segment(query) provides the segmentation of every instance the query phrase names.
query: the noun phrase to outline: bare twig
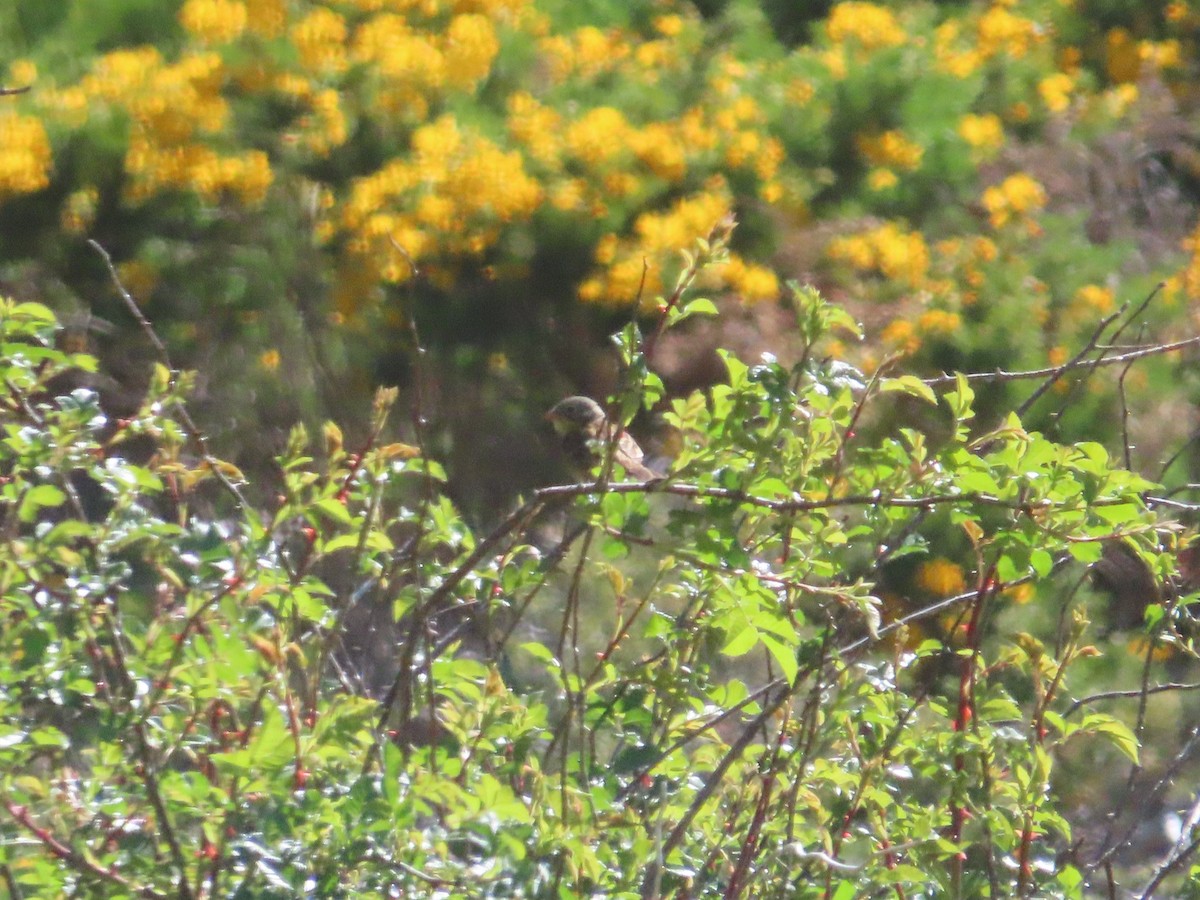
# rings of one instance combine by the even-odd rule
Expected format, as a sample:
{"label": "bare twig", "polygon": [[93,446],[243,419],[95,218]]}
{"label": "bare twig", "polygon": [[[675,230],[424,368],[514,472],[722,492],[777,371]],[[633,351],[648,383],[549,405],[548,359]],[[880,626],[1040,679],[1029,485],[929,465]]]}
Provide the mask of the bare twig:
{"label": "bare twig", "polygon": [[[1058,375],[1063,366],[1024,371],[1009,371],[999,370],[959,375],[944,375],[923,379],[923,383],[931,387],[949,386],[955,384],[960,376],[970,382],[983,382],[1000,383],[1019,380],[1044,378]],[[1131,361],[1200,346],[1200,336],[1178,341],[1142,347],[1137,347],[1120,354],[1095,361],[1094,366],[1121,365]],[[1076,367],[1082,367],[1082,362]]]}
{"label": "bare twig", "polygon": [[[167,348],[156,332],[152,324],[141,310],[136,301],[124,286],[109,253],[95,239],[89,239],[88,243],[102,258],[118,293],[130,313],[154,348],[162,365],[175,377],[178,373],[171,363]],[[231,494],[240,510],[245,510],[247,506],[245,499],[237,486],[232,482],[223,469],[224,464],[209,453],[206,437],[196,424],[184,404],[180,402],[177,407],[179,416],[189,435],[199,449],[204,463],[227,492]]]}
{"label": "bare twig", "polygon": [[1057,367],[1047,376],[1045,381],[1016,409],[1017,417],[1022,418],[1040,397],[1053,387],[1061,378],[1066,373],[1080,367],[1084,359],[1093,352],[1102,334],[1115,319],[1123,312],[1119,311],[1101,320],[1082,349],[1076,353],[1074,357]]}

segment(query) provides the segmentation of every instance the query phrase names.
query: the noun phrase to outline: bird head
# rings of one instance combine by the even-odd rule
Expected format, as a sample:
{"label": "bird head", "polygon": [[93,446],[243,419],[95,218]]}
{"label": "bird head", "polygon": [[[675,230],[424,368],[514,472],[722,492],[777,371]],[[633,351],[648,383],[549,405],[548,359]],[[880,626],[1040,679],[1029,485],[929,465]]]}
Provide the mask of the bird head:
{"label": "bird head", "polygon": [[545,418],[552,424],[558,434],[562,435],[578,432],[586,432],[595,431],[596,427],[605,420],[605,413],[601,406],[590,398],[582,396],[570,396],[558,402],[545,414]]}

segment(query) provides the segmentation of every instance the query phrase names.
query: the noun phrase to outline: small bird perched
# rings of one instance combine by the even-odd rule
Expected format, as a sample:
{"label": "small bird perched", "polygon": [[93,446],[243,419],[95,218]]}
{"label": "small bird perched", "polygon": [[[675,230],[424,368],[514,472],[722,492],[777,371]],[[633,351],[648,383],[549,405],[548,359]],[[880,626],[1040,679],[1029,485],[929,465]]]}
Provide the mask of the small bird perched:
{"label": "small bird perched", "polygon": [[[593,466],[602,461],[608,445],[613,439],[613,430],[602,407],[590,398],[582,396],[570,396],[556,403],[545,415],[561,438],[564,452],[570,461],[584,473],[589,473]],[[614,459],[631,477],[645,481],[659,477],[642,463],[643,451],[632,437],[621,430],[615,440]]]}

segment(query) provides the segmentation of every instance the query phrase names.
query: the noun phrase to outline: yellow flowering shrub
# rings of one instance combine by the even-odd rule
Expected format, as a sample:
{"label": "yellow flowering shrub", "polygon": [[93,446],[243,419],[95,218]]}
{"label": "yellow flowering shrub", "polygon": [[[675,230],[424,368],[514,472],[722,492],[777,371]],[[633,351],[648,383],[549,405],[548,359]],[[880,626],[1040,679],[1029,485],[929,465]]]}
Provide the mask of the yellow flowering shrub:
{"label": "yellow flowering shrub", "polygon": [[[832,240],[823,250],[832,277],[868,299],[905,305],[884,335],[891,346],[916,351],[932,337],[951,342],[993,314],[994,301],[1027,294],[1017,318],[1096,316],[1114,297],[1092,271],[1036,293],[1030,269],[1006,279],[1017,249],[1045,221],[1048,198],[1037,166],[991,185],[993,160],[1024,166],[1013,138],[1031,142],[1054,114],[1061,129],[1080,116],[1103,128],[1141,110],[1145,77],[1186,68],[1195,16],[1185,4],[1167,5],[1151,28],[1117,17],[1088,43],[1070,36],[1087,6],[1004,0],[954,7],[847,0],[807,15],[805,38],[787,46],[752,30],[729,40],[689,4],[672,2],[583,14],[523,0],[181,0],[175,45],[120,46],[81,61],[77,79],[23,58],[9,64],[9,84],[38,82],[38,89],[1,110],[0,197],[35,193],[55,179],[54,150],[88,134],[113,151],[117,172],[60,185],[56,222],[70,235],[89,235],[110,199],[146,211],[161,195],[187,196],[192,208],[229,207],[307,230],[322,255],[339,322],[368,318],[383,287],[408,281],[416,263],[434,288],[452,292],[461,277],[490,281],[524,277],[543,246],[569,245],[571,281],[550,290],[609,307],[651,301],[672,286],[679,253],[731,208],[747,222],[748,245],[716,271],[721,287],[751,303],[779,296],[779,278],[764,258],[778,234],[833,213],[872,224]],[[1180,292],[1200,297],[1200,264],[1179,271]],[[983,209],[980,225],[994,238],[972,234],[966,209]],[[113,199],[96,185],[120,185],[124,194]]]}

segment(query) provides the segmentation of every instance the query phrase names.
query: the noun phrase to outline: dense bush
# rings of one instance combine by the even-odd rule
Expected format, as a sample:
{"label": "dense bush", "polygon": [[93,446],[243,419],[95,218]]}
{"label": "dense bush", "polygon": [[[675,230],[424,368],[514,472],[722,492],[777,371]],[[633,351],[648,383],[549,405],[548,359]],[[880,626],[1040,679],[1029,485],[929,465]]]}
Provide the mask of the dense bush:
{"label": "dense bush", "polygon": [[[1172,770],[1168,738],[1144,758],[1145,717],[1107,714],[1092,690],[1098,665],[1125,656],[1124,646],[1098,639],[1080,573],[1114,546],[1162,592],[1136,598],[1147,641],[1143,670],[1118,683],[1144,705],[1179,692],[1154,692],[1157,650],[1186,644],[1171,575],[1177,531],[1152,510],[1154,485],[1113,463],[1098,444],[1060,445],[1024,428],[1015,413],[994,428],[973,428],[973,379],[959,375],[936,389],[913,377],[868,377],[821,349],[851,319],[806,288],[789,296],[807,350],[793,367],[726,356],[726,382],[670,404],[681,447],[665,480],[637,484],[603,463],[595,481],[538,489],[486,534],[472,532],[442,491],[443,469],[419,446],[381,440],[394,391],[377,394],[369,437],[351,449],[333,423],[316,440],[297,427],[278,461],[279,495],[261,509],[245,501],[237,469],[210,456],[184,405],[189,379],[159,364],[140,410],[117,422],[105,417],[88,386],[93,360],[55,349],[57,323],[43,305],[5,301],[3,308],[0,593],[0,877],[14,897],[572,896],[775,897],[1077,897],[1106,878],[1130,835],[1116,828],[1085,854],[1074,830],[1121,797],[1078,796],[1080,764]],[[649,367],[660,338],[629,325],[618,337],[627,385],[612,407],[628,416],[662,392]],[[1121,864],[1119,878],[1183,886],[1196,823],[1189,821],[1170,855],[1152,866]],[[700,268],[721,260],[723,234],[698,252],[664,307],[663,327],[712,310],[682,291]],[[859,429],[895,402],[926,407],[940,429]]]}
{"label": "dense bush", "polygon": [[[1198,292],[1195,226],[1195,11],[1185,2],[1126,5],[1107,2],[873,3],[677,2],[481,0],[203,0],[67,4],[67,15],[47,16],[37,0],[16,0],[0,33],[6,84],[34,89],[3,101],[0,171],[0,278],[7,293],[103,319],[114,315],[102,271],[81,240],[93,236],[113,252],[134,295],[153,309],[163,334],[199,371],[237,374],[202,386],[195,401],[220,440],[261,419],[262,441],[276,450],[295,416],[313,424],[381,378],[408,379],[398,287],[410,292],[431,354],[425,368],[446,386],[431,414],[446,449],[467,455],[481,432],[528,428],[514,394],[528,392],[539,410],[565,385],[608,389],[603,336],[674,280],[676,252],[707,232],[731,204],[744,222],[734,255],[718,274],[730,295],[749,303],[775,300],[786,277],[818,280],[871,324],[871,344],[856,360],[868,372],[889,353],[905,353],[926,370],[1034,366],[1061,359],[1105,314],[1167,282],[1147,321],[1155,333],[1171,333]],[[1114,409],[1114,393],[1102,391],[1083,404],[1083,422]],[[489,384],[487,403],[463,404],[461,385]],[[1153,374],[1144,396],[1155,397],[1172,374]],[[106,356],[132,352],[118,336]]]}

